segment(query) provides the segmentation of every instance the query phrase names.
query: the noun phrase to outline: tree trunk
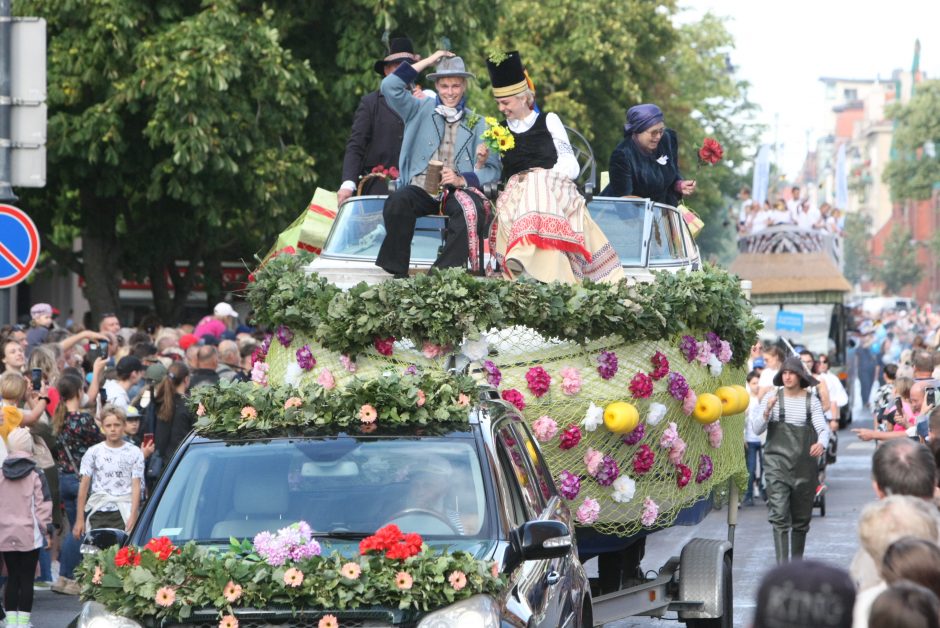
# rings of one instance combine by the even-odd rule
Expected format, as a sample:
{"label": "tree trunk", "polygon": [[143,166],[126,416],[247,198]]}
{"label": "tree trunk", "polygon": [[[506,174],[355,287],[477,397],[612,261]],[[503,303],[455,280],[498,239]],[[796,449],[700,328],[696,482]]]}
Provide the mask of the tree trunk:
{"label": "tree trunk", "polygon": [[[104,313],[120,313],[119,293],[121,277],[120,263],[121,247],[114,231],[114,223],[105,218],[95,225],[85,225],[82,229],[82,246],[84,287],[83,292],[90,305],[92,325],[95,329]],[[107,226],[103,230],[102,225]]]}
{"label": "tree trunk", "polygon": [[148,273],[151,285],[151,289],[155,310],[164,325],[174,325],[178,324],[178,320],[176,319],[163,265],[157,262],[153,262],[149,268]]}
{"label": "tree trunk", "polygon": [[223,293],[222,288],[222,267],[220,258],[217,251],[206,258],[203,264],[203,280],[207,297],[207,309],[211,310],[215,304],[221,301]]}

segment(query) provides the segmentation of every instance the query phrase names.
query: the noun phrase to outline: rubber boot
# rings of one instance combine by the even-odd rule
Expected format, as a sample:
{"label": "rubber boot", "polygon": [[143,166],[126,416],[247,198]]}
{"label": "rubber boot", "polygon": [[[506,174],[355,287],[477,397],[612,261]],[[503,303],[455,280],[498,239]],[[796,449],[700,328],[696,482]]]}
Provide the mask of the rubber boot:
{"label": "rubber boot", "polygon": [[796,530],[792,530],[791,535],[791,558],[793,559],[802,558],[804,552],[806,541],[807,531]]}
{"label": "rubber boot", "polygon": [[789,531],[782,531],[773,530],[777,564],[788,562],[789,558]]}

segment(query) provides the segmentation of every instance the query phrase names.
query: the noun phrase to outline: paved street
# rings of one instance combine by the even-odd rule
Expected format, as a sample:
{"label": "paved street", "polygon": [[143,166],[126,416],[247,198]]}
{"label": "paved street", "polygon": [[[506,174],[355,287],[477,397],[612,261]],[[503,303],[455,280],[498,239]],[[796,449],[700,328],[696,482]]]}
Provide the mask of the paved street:
{"label": "paved street", "polygon": [[[848,429],[840,432],[840,449],[837,463],[829,467],[827,477],[827,514],[822,518],[816,509],[807,545],[807,555],[839,566],[847,567],[857,546],[856,524],[861,508],[873,498],[870,477],[870,461],[874,444],[860,442]],[[734,573],[734,626],[746,626],[752,615],[757,588],[763,575],[774,561],[770,527],[766,519],[766,508],[759,499],[755,507],[740,509],[735,538]],[[727,538],[726,509],[710,513],[698,526],[670,528],[649,538],[643,568],[647,571],[655,571],[691,538]],[[76,597],[58,595],[47,590],[37,590],[33,624],[38,628],[57,628],[66,626],[79,610],[79,604]],[[679,625],[672,613],[672,620],[646,618],[625,620],[608,625],[612,628],[625,628]],[[868,415],[856,410],[856,424],[869,425]]]}

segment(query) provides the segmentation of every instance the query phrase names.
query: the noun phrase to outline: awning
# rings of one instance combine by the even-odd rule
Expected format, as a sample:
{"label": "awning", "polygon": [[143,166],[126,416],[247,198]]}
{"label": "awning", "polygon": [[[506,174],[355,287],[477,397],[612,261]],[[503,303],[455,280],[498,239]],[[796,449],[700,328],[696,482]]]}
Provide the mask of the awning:
{"label": "awning", "polygon": [[752,282],[751,294],[753,303],[811,302],[822,303],[841,303],[845,293],[851,291],[851,286],[845,278],[830,255],[823,252],[809,253],[783,253],[777,254],[743,253],[738,255],[729,267],[729,272]]}

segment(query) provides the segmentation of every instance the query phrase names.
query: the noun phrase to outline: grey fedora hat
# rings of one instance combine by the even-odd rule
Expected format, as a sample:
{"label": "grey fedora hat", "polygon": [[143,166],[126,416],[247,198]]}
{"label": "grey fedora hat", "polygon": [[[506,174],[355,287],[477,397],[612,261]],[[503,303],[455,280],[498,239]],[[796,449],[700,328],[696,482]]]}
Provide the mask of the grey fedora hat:
{"label": "grey fedora hat", "polygon": [[451,77],[458,78],[475,78],[475,76],[467,71],[463,59],[455,55],[454,57],[444,58],[436,65],[436,72],[427,75],[428,80],[435,81],[441,78],[447,78]]}

